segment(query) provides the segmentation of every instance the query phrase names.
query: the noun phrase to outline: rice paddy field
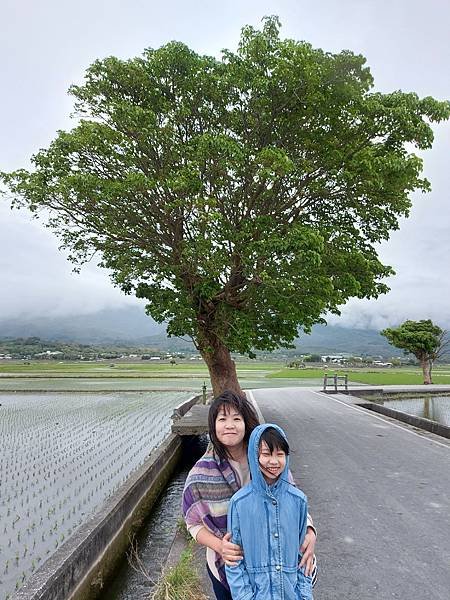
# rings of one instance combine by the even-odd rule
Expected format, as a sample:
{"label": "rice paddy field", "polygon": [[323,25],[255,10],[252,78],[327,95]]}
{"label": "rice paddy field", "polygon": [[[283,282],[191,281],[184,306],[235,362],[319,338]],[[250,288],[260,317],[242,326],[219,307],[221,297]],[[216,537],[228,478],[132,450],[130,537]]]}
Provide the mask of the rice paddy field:
{"label": "rice paddy field", "polygon": [[0,599],[7,600],[28,578],[88,517],[96,512],[107,498],[138,468],[169,433],[173,409],[192,395],[188,392],[116,392],[96,394],[76,393],[14,393],[2,392],[0,396],[0,436],[2,448],[0,460]]}
{"label": "rice paddy field", "polygon": [[441,424],[450,427],[450,396],[441,394],[439,395],[428,394],[424,397],[417,396],[407,397],[403,395],[397,397],[383,398],[370,398],[375,402],[398,411],[433,421]]}
{"label": "rice paddy field", "polygon": [[[210,390],[208,370],[202,361],[189,362],[172,365],[166,363],[154,364],[147,361],[131,362],[73,362],[37,361],[27,364],[21,361],[0,361],[0,390],[75,390],[96,391],[161,389],[186,390],[200,392],[204,382]],[[247,389],[262,387],[284,387],[290,385],[318,386],[322,383],[324,373],[348,373],[350,383],[365,385],[409,385],[423,383],[421,369],[415,366],[392,368],[380,368],[370,367],[346,368],[340,365],[335,366],[294,369],[286,368],[284,362],[245,361],[237,363],[238,374],[242,387]],[[433,368],[433,381],[437,384],[450,384],[450,365],[440,365]]]}
{"label": "rice paddy field", "polygon": [[[68,363],[42,362],[28,364],[20,363],[0,363],[0,390],[17,391],[88,391],[95,392],[120,390],[124,391],[147,390],[182,390],[200,393],[204,382],[210,392],[210,386],[208,370],[202,362],[184,363],[175,365],[165,364],[150,364],[146,361],[130,363],[118,362],[97,362],[93,363],[83,362]],[[238,375],[242,386],[246,389],[265,387],[283,387],[295,385],[321,385],[323,375],[299,379],[293,372],[293,378],[285,377],[272,382],[271,377],[283,368],[283,362],[243,362],[238,365]]]}

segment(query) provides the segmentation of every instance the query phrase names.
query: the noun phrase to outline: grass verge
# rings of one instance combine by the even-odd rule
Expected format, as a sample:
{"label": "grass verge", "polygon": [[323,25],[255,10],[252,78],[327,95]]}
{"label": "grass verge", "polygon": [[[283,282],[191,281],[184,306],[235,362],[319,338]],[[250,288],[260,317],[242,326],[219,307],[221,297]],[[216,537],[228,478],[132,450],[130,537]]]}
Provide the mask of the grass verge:
{"label": "grass verge", "polygon": [[164,573],[158,582],[152,596],[152,600],[207,600],[207,596],[203,593],[202,586],[202,581],[197,569],[197,559],[193,551],[195,544],[194,540],[191,540],[186,549],[182,552],[178,563]]}
{"label": "grass verge", "polygon": [[434,392],[428,388],[426,388],[426,393],[420,392],[413,393],[409,392],[405,393],[405,392],[394,394],[396,393],[386,393],[381,395],[367,394],[362,393],[358,394],[358,398],[376,403],[384,404],[384,402],[395,400],[400,400],[423,399],[430,398],[434,395],[440,398],[450,398],[450,393],[446,392]]}
{"label": "grass verge", "polygon": [[[335,372],[339,374],[347,373],[351,383],[360,383],[372,385],[418,385],[423,384],[423,377],[422,373],[419,369],[411,370],[395,370],[391,369],[371,371],[371,370],[334,369],[330,368],[326,369],[284,369],[268,375],[268,378],[292,378],[305,379],[303,378],[319,379],[323,378],[325,371],[330,375]],[[433,371],[433,383],[438,384],[450,384],[450,374],[446,373],[440,373],[437,369]]]}

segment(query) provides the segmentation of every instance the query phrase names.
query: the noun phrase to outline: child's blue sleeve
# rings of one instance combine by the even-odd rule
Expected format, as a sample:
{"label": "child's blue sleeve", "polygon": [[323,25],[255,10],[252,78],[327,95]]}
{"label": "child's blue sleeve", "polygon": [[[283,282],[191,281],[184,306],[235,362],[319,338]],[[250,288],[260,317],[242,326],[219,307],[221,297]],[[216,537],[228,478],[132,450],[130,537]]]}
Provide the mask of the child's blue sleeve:
{"label": "child's blue sleeve", "polygon": [[[245,548],[242,548],[244,553],[244,557],[235,567],[225,566],[227,580],[232,596],[233,600],[254,600],[255,596],[245,565]],[[227,531],[231,532],[232,536],[232,542],[242,547],[242,541],[240,529],[238,512],[236,508],[236,504],[231,500],[228,511],[228,520]]]}
{"label": "child's blue sleeve", "polygon": [[[312,591],[312,580],[311,576],[306,576],[304,572],[304,568],[297,570],[297,582],[296,589],[298,600],[313,600]],[[307,526],[307,519],[308,509],[307,502],[305,502],[304,509],[300,511],[299,528],[299,547],[302,545],[305,537]]]}

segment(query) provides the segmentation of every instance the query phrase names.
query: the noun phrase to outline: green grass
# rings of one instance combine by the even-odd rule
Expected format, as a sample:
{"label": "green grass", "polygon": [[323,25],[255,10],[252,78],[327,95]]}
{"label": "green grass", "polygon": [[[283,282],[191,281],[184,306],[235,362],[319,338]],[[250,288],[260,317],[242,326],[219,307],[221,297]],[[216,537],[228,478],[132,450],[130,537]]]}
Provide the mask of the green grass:
{"label": "green grass", "polygon": [[152,600],[207,600],[202,590],[202,582],[197,569],[198,557],[194,556],[193,549],[195,543],[192,539],[186,550],[183,551],[177,564],[172,568],[166,571],[160,579],[152,596]]}
{"label": "green grass", "polygon": [[[374,370],[366,369],[345,369],[341,368],[337,369],[284,369],[266,376],[270,378],[285,378],[296,379],[311,378],[322,379],[325,373],[332,375],[335,373],[342,374],[348,373],[350,382],[372,385],[414,385],[423,383],[423,377],[420,368],[408,367],[409,368],[389,369],[378,369]],[[433,370],[433,382],[436,384],[450,384],[450,372],[447,366],[441,366]]]}
{"label": "green grass", "polygon": [[[384,372],[350,373],[349,374],[350,381],[364,383],[372,385],[418,385],[423,384],[423,376],[421,372],[414,373],[408,372],[392,372],[386,371]],[[450,384],[450,375],[440,375],[436,373],[432,378],[434,384]]]}

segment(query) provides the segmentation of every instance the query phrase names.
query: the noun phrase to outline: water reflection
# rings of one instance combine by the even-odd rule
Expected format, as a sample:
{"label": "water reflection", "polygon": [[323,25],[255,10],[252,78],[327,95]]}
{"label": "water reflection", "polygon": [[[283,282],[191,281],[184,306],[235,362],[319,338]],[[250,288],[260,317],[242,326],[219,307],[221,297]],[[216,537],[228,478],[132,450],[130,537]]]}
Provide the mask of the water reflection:
{"label": "water reflection", "polygon": [[385,400],[378,401],[380,404],[398,411],[406,413],[411,415],[428,419],[450,427],[450,396],[430,396],[421,398],[408,398]]}

